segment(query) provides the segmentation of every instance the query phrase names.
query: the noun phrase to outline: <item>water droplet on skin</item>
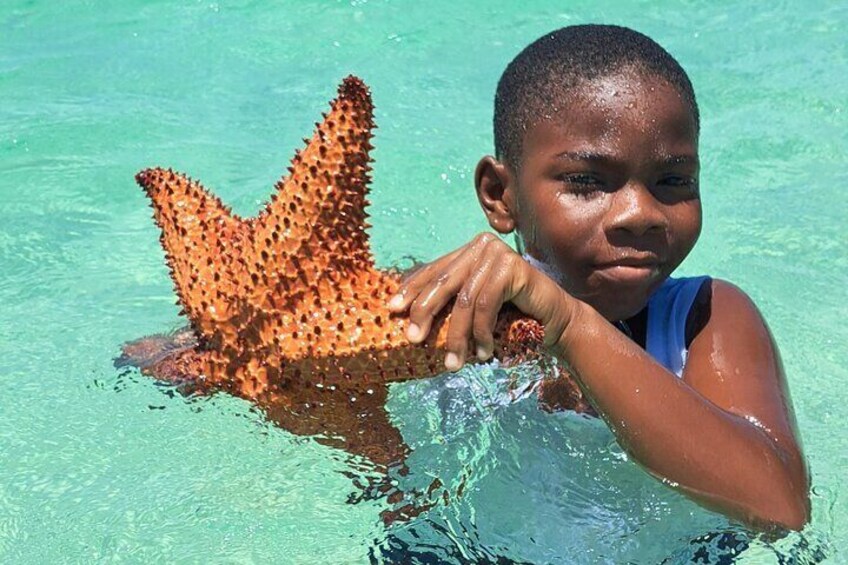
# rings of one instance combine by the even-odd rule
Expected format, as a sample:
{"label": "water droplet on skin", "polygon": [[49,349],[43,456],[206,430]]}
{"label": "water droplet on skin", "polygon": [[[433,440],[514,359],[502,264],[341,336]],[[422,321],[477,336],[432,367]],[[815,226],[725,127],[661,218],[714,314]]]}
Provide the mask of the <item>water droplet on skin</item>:
{"label": "water droplet on skin", "polygon": [[762,422],[755,417],[750,415],[743,417],[756,427],[770,434],[771,430],[765,426]]}
{"label": "water droplet on skin", "polygon": [[662,480],[661,478],[661,482],[667,486],[674,488],[675,488],[679,487],[679,483],[666,478],[663,478]]}

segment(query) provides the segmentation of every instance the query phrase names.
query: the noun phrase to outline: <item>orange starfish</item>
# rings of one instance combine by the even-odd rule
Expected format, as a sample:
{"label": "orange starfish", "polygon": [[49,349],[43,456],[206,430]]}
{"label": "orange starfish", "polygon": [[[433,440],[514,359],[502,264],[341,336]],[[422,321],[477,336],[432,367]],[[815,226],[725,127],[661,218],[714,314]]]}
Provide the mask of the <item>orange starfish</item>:
{"label": "orange starfish", "polygon": [[[130,362],[156,378],[187,384],[194,391],[222,390],[255,401],[273,419],[294,433],[319,436],[383,465],[402,460],[407,451],[397,431],[389,422],[383,406],[388,382],[433,376],[441,371],[447,325],[443,316],[425,344],[411,345],[405,337],[405,321],[390,314],[384,303],[400,286],[398,272],[377,270],[369,250],[365,209],[369,182],[372,117],[370,92],[360,79],[350,76],[341,83],[338,96],[302,152],[297,152],[287,175],[275,185],[276,192],[258,216],[244,219],[234,214],[197,182],[170,170],[146,169],[135,177],[150,197],[180,304],[191,323],[192,331],[170,340],[143,339],[123,348]],[[498,358],[525,358],[539,351],[543,330],[539,324],[508,309],[500,316],[496,332]],[[578,390],[569,380],[559,403],[578,409],[586,407]]]}

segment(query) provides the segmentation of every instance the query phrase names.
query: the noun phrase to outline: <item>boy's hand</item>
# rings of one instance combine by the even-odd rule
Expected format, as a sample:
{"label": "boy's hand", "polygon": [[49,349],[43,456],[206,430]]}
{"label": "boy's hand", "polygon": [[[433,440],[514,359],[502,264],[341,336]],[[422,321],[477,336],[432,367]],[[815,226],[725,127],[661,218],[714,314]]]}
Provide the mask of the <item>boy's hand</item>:
{"label": "boy's hand", "polygon": [[494,352],[493,333],[499,311],[504,303],[511,302],[523,312],[541,323],[545,328],[545,344],[549,346],[557,343],[571,316],[575,301],[552,280],[534,268],[492,233],[481,233],[465,246],[418,269],[403,282],[398,292],[389,302],[389,309],[398,313],[409,310],[408,339],[415,344],[425,340],[435,317],[452,299],[456,299],[450,316],[446,344],[447,353],[445,363],[447,369],[455,371],[461,368],[466,358],[469,344],[473,342],[477,359],[488,360]]}

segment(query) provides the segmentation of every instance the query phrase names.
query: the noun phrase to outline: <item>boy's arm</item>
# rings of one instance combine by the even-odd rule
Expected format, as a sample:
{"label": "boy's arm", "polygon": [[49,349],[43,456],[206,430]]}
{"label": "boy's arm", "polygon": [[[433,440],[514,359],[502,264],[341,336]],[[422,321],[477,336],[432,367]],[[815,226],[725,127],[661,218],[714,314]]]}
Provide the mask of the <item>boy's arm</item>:
{"label": "boy's arm", "polygon": [[389,303],[396,312],[410,310],[410,340],[423,341],[434,316],[455,296],[448,333],[446,366],[453,371],[461,366],[469,340],[473,339],[481,359],[491,354],[491,332],[502,304],[508,301],[546,326],[546,340],[556,355],[566,363],[586,395],[628,452],[651,472],[703,504],[758,528],[783,527],[800,530],[809,517],[808,482],[805,465],[794,429],[792,413],[776,348],[757,310],[744,294],[726,283],[714,282],[711,318],[691,345],[683,380],[674,376],[589,306],[571,297],[551,280],[533,268],[494,236],[484,234],[459,250],[422,268],[403,283],[400,294]]}
{"label": "boy's arm", "polygon": [[[762,530],[777,526],[800,530],[809,519],[808,476],[795,429],[794,418],[777,349],[756,307],[741,291],[723,281],[714,281],[711,318],[691,344],[683,379],[676,378],[587,306],[579,307],[556,346],[562,359],[568,363],[593,405],[606,420],[624,448],[651,473],[665,480],[699,502]],[[609,350],[599,355],[598,343],[609,342]]]}

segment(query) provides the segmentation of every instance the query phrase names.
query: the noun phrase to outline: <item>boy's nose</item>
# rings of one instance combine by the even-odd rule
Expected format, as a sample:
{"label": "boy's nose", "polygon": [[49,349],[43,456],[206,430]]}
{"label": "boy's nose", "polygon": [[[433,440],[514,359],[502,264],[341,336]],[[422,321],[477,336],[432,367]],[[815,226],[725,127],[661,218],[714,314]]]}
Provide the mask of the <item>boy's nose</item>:
{"label": "boy's nose", "polygon": [[613,201],[608,213],[607,229],[613,231],[624,231],[639,236],[654,232],[664,232],[668,226],[668,220],[662,209],[662,205],[644,184],[636,182],[630,182],[612,194]]}

